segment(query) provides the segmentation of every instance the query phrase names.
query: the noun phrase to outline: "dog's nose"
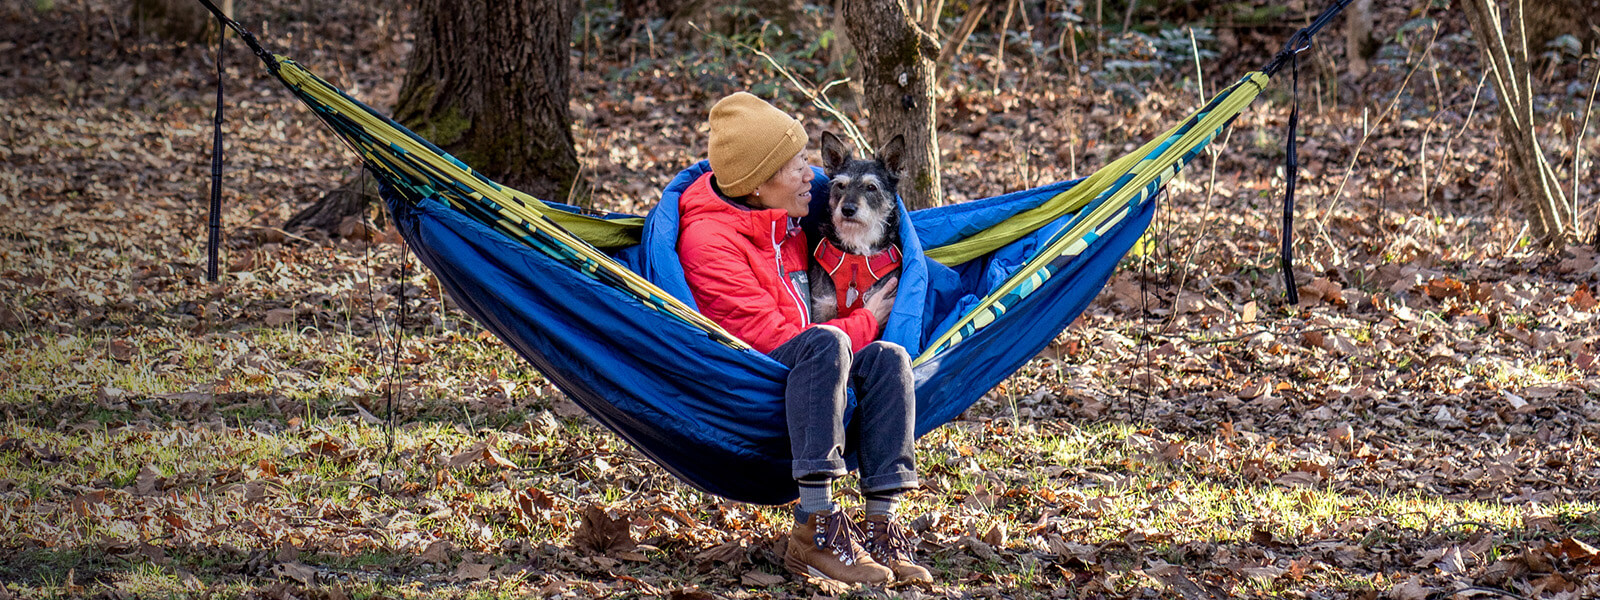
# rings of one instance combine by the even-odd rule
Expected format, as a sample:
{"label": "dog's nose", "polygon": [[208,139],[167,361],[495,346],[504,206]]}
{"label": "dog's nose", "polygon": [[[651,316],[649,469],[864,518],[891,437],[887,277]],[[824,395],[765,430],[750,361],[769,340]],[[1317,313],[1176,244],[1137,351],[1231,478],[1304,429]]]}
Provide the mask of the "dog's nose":
{"label": "dog's nose", "polygon": [[841,206],[840,211],[843,216],[848,217],[853,217],[857,213],[858,209],[856,205],[852,204],[846,204]]}

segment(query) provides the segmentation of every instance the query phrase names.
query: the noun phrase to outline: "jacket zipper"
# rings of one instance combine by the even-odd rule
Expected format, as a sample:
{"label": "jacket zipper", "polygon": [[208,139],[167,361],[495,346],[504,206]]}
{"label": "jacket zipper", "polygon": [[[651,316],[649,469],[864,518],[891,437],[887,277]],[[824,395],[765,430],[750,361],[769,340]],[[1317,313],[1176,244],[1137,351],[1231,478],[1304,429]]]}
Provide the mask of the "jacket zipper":
{"label": "jacket zipper", "polygon": [[774,254],[774,259],[781,284],[790,296],[790,300],[795,303],[802,319],[803,326],[810,326],[808,311],[798,295],[786,273],[781,261],[782,254],[781,247],[781,241],[777,239],[776,230],[777,221],[772,221],[770,230]]}

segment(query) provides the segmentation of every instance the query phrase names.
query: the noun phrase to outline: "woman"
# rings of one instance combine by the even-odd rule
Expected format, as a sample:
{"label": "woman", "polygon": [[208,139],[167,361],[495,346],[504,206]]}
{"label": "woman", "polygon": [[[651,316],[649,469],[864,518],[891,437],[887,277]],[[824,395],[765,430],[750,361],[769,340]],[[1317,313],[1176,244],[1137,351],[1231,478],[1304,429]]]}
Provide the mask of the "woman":
{"label": "woman", "polygon": [[[900,345],[876,340],[892,309],[895,281],[865,300],[865,309],[823,324],[808,321],[807,242],[797,220],[809,213],[813,173],[803,154],[809,138],[799,121],[751,94],[739,92],[720,100],[711,110],[709,158],[712,170],[688,187],[680,198],[681,219],[678,246],[686,277],[701,312],[738,337],[791,368],[784,397],[793,458],[792,473],[799,486],[800,499],[785,556],[786,566],[797,574],[828,577],[846,582],[877,584],[891,580],[932,581],[928,570],[914,563],[913,539],[895,515],[901,493],[918,486],[913,448],[915,403],[909,355]],[[844,475],[846,387],[855,388],[858,402],[850,426],[858,429],[862,495],[866,500],[866,518],[859,529],[832,499],[832,482]]]}

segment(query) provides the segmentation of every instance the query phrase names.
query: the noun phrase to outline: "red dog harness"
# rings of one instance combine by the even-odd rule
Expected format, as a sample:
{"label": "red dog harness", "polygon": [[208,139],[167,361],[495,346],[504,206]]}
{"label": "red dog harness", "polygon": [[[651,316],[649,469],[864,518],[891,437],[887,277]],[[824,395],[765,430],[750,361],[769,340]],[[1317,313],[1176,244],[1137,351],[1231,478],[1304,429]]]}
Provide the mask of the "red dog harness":
{"label": "red dog harness", "polygon": [[864,306],[863,293],[887,275],[901,266],[902,256],[897,247],[891,245],[888,249],[872,256],[849,254],[838,248],[827,239],[823,239],[817,246],[812,257],[829,273],[837,293],[838,312],[841,317]]}

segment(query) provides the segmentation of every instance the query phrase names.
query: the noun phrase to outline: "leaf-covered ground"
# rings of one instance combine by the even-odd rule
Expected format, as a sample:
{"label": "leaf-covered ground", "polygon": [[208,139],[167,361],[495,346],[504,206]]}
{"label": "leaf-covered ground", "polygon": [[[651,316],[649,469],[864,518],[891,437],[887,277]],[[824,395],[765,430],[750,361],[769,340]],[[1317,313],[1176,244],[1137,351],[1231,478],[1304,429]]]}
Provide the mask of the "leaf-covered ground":
{"label": "leaf-covered ground", "polygon": [[[354,160],[235,43],[228,55],[225,279],[208,285],[202,277],[214,64],[207,46],[150,41],[127,26],[122,3],[91,1],[0,6],[0,597],[648,597],[701,598],[922,597],[1037,598],[1572,598],[1600,596],[1600,380],[1596,253],[1578,246],[1553,256],[1527,247],[1519,204],[1498,167],[1492,97],[1459,14],[1380,0],[1375,16],[1382,45],[1368,77],[1341,78],[1337,48],[1319,48],[1302,74],[1301,305],[1285,305],[1275,261],[1287,92],[1278,84],[1169,189],[1150,236],[1081,319],[1042,354],[959,419],[918,444],[926,485],[910,498],[923,556],[939,578],[932,588],[850,589],[784,575],[779,558],[788,509],[722,502],[677,482],[592,422],[539,375],[460,314],[419,267],[402,283],[395,235],[329,237],[277,230],[290,213],[354,173]],[[1085,174],[1186,115],[1200,95],[1188,46],[1157,34],[1113,37],[1106,62],[1014,35],[1001,61],[992,34],[969,43],[940,100],[945,186],[958,201]],[[580,153],[600,207],[643,213],[673,172],[704,154],[704,110],[720,95],[749,86],[799,105],[759,59],[705,41],[606,31],[617,15],[591,6],[575,45],[573,105]],[[243,19],[271,45],[380,108],[393,101],[403,71],[410,17],[387,3],[304,2],[244,5]],[[1557,49],[1537,60],[1545,145],[1563,179],[1575,185],[1586,236],[1594,224],[1596,128],[1583,114],[1594,68]],[[1234,17],[1203,40],[1206,92],[1264,61],[1291,29]],[[827,59],[781,33],[750,36],[798,68]],[[409,304],[400,367],[391,368],[399,303]],[[798,107],[814,132],[830,126],[815,109]],[[383,426],[400,376],[392,438]]]}

